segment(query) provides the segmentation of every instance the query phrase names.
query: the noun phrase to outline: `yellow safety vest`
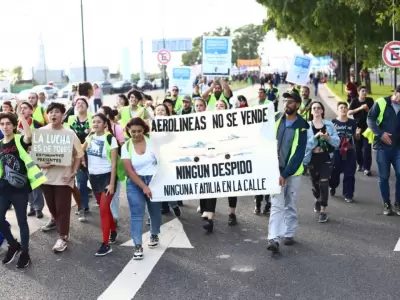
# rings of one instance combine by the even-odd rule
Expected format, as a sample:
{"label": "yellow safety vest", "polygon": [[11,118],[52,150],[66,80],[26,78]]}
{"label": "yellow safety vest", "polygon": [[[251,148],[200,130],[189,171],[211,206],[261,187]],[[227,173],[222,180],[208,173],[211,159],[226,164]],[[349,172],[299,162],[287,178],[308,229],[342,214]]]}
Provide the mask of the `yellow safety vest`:
{"label": "yellow safety vest", "polygon": [[[124,128],[128,122],[132,119],[131,115],[131,111],[130,106],[124,106],[126,107],[122,107],[120,111],[121,118],[120,121],[120,125]],[[143,119],[144,117],[144,111],[143,114],[139,117]],[[142,107],[143,106],[138,106],[138,109],[141,109]]]}
{"label": "yellow safety vest", "polygon": [[[292,144],[290,156],[288,162],[291,160],[297,148],[299,140],[299,128],[295,129],[295,132]],[[290,176],[298,176],[303,174],[304,172],[304,167],[302,163],[301,163],[297,171],[292,175]],[[275,123],[275,126],[276,134],[277,136],[279,126],[282,118],[283,116],[283,114],[282,114]],[[279,112],[275,114],[275,116],[280,113],[281,112]]]}
{"label": "yellow safety vest", "polygon": [[[384,98],[380,98],[376,100],[377,105],[378,104],[380,111],[376,121],[377,126],[378,124],[379,126],[383,119],[384,112],[386,108],[387,103],[385,99]],[[369,128],[367,128],[362,135],[367,139],[369,144],[372,144],[374,140],[375,135],[371,129]]]}
{"label": "yellow safety vest", "polygon": [[[117,160],[117,177],[118,181],[125,181],[126,177],[126,175],[122,162],[120,158],[120,155],[118,155]],[[112,135],[110,132],[106,132],[105,134],[106,136],[106,140],[105,145],[107,154],[107,158],[110,163],[112,163],[111,156],[111,141],[113,136]],[[91,144],[90,143],[93,138],[93,135],[91,135],[88,137],[87,144]],[[108,137],[112,136],[111,137],[111,138]]]}
{"label": "yellow safety vest", "polygon": [[44,111],[42,111],[43,108],[39,106],[37,106],[34,111],[32,117],[35,120],[40,123],[44,125],[46,124],[44,117]]}
{"label": "yellow safety vest", "polygon": [[[15,134],[14,137],[15,142],[19,155],[21,159],[24,163],[27,171],[27,176],[32,190],[36,189],[47,181],[47,179],[43,173],[40,169],[32,160],[30,156],[26,151],[21,144],[21,140],[20,142],[22,136],[18,134]],[[2,175],[3,171],[3,167],[0,160],[0,178]]]}
{"label": "yellow safety vest", "polygon": [[[211,110],[211,111],[215,109],[216,103],[217,101],[215,94],[213,94],[215,93],[211,94],[209,100],[207,104],[207,110]],[[231,107],[230,106],[227,100],[222,91],[220,98],[218,100],[222,100],[223,101],[227,104],[227,108]]]}
{"label": "yellow safety vest", "polygon": [[[310,114],[310,110],[306,110],[308,111],[304,111],[303,113],[299,113],[300,116],[307,121],[308,121]],[[302,100],[300,107],[300,109],[302,109],[306,107],[306,106]],[[312,99],[308,99],[310,100],[308,104],[306,105],[309,105],[312,101]]]}

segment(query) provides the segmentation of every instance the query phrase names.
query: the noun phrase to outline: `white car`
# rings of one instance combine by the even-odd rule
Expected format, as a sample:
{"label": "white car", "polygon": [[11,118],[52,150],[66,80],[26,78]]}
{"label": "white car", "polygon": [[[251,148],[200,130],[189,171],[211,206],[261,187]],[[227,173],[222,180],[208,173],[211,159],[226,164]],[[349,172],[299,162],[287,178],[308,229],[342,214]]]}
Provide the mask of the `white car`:
{"label": "white car", "polygon": [[0,107],[4,101],[11,101],[13,107],[15,108],[16,105],[15,96],[13,93],[0,93]]}
{"label": "white car", "polygon": [[35,92],[31,89],[29,89],[21,91],[17,96],[19,100],[20,99],[22,101],[28,101],[28,97],[30,93]]}
{"label": "white car", "polygon": [[47,97],[47,99],[56,99],[58,94],[58,88],[54,87],[56,86],[46,85],[36,85],[38,86],[34,86],[32,89],[35,93],[44,92],[46,93]]}

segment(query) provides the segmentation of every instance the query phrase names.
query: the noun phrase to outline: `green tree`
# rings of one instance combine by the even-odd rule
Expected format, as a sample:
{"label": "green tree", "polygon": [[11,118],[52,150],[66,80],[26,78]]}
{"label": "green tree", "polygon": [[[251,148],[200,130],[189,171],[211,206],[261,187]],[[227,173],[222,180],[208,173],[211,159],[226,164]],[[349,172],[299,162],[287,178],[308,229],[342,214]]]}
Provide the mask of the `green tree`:
{"label": "green tree", "polygon": [[238,59],[255,59],[260,57],[258,49],[260,44],[264,39],[267,32],[265,30],[263,25],[248,24],[239,28],[234,31],[232,45],[232,62],[236,63]]}
{"label": "green tree", "polygon": [[12,73],[15,77],[18,80],[22,80],[23,76],[23,70],[22,66],[17,66],[12,69]]}

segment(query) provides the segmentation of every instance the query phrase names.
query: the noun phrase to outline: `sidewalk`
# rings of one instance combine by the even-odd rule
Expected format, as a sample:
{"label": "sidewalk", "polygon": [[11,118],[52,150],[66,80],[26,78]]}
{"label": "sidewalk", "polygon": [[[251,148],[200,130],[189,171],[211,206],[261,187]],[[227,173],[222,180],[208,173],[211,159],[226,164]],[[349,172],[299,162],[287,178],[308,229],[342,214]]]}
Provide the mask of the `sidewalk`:
{"label": "sidewalk", "polygon": [[318,91],[318,95],[321,99],[332,111],[336,113],[337,109],[337,103],[342,100],[338,97],[330,90],[326,84],[320,84],[319,87]]}

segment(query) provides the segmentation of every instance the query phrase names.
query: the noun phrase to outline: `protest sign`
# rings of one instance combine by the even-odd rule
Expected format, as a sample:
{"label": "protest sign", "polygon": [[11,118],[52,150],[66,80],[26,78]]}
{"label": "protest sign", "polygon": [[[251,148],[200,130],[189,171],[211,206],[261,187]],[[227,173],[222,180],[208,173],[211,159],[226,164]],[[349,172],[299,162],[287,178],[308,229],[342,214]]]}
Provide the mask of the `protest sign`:
{"label": "protest sign", "polygon": [[312,62],[312,58],[307,56],[295,56],[293,60],[292,65],[287,75],[286,80],[287,82],[294,83],[298,85],[306,85],[309,79],[309,75]]}
{"label": "protest sign", "polygon": [[179,94],[182,95],[192,95],[193,86],[192,86],[194,78],[193,78],[191,70],[191,67],[174,67],[172,70],[172,74],[170,84],[170,86],[177,86],[179,89]]}
{"label": "protest sign", "polygon": [[70,131],[67,132],[63,130],[62,133],[58,130],[43,129],[33,130],[32,143],[32,147],[31,156],[34,162],[37,163],[50,164],[58,166],[70,166],[72,163],[73,141],[74,132]]}
{"label": "protest sign", "polygon": [[203,36],[202,68],[203,75],[212,76],[229,76],[232,65],[232,37]]}
{"label": "protest sign", "polygon": [[237,110],[213,111],[196,114],[171,117],[159,117],[154,121],[150,138],[154,146],[155,153],[158,163],[157,170],[149,186],[153,196],[152,201],[169,201],[255,195],[275,194],[280,192],[279,181],[279,168],[277,154],[277,145],[275,133],[275,121],[273,104]]}

